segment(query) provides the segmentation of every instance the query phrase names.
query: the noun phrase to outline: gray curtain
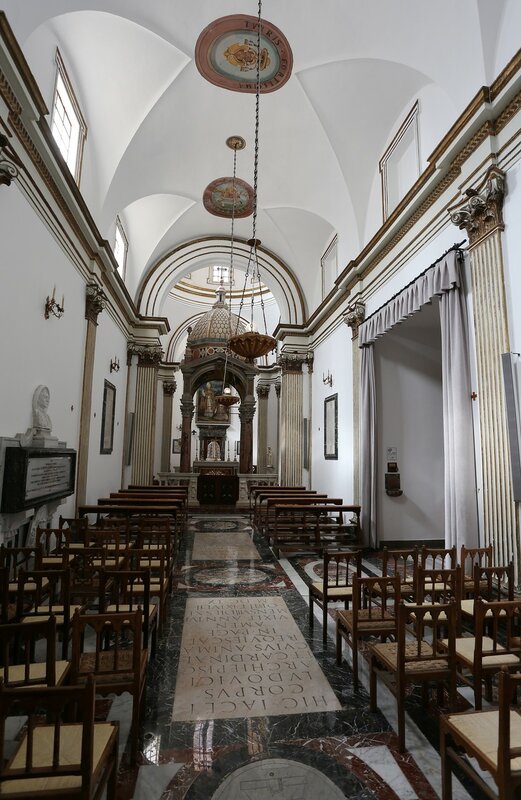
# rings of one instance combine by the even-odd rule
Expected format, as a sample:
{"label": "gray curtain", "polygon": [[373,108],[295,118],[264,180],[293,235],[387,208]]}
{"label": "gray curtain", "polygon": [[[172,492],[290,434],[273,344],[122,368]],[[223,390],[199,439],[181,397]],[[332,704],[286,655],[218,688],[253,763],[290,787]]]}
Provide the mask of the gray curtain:
{"label": "gray curtain", "polygon": [[470,389],[468,345],[465,302],[461,287],[459,251],[451,251],[361,325],[359,333],[359,343],[362,348],[361,369],[361,428],[362,524],[367,544],[375,548],[378,543],[376,524],[376,493],[377,471],[376,404],[373,342],[390,329],[418,311],[436,295],[440,297],[440,313],[442,344],[442,373],[443,395],[445,493],[445,537],[447,546],[466,544],[470,546],[477,543],[478,536],[473,434]]}
{"label": "gray curtain", "polygon": [[463,295],[460,288],[441,295],[439,307],[441,327],[444,449],[445,517],[445,534],[446,546],[478,546],[478,527],[474,462],[474,445],[472,419],[470,375],[467,341],[466,309]]}
{"label": "gray curtain", "polygon": [[361,512],[361,524],[366,546],[375,548],[377,544],[376,517],[377,448],[376,413],[376,397],[374,355],[374,348],[372,344],[362,347],[361,360],[361,439],[362,443],[361,454],[361,493],[362,497]]}

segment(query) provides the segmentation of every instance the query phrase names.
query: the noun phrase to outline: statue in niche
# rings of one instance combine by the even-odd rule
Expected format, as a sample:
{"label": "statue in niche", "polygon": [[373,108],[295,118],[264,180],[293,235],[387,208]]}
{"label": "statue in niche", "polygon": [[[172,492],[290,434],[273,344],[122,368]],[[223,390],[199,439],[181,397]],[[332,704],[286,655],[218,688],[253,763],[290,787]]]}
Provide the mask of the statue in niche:
{"label": "statue in niche", "polygon": [[217,405],[215,397],[215,392],[211,383],[212,382],[207,382],[206,387],[204,391],[204,415],[207,417],[213,417],[215,414],[217,409]]}
{"label": "statue in niche", "polygon": [[273,459],[272,448],[268,446],[267,450],[266,459],[266,465],[269,469],[273,467]]}
{"label": "statue in niche", "polygon": [[218,441],[214,439],[208,443],[207,454],[206,461],[221,461],[221,449]]}
{"label": "statue in niche", "polygon": [[47,412],[50,401],[50,393],[48,387],[40,384],[36,389],[33,395],[32,405],[33,415],[33,429],[36,436],[41,435],[45,436],[50,434],[52,430],[52,422]]}

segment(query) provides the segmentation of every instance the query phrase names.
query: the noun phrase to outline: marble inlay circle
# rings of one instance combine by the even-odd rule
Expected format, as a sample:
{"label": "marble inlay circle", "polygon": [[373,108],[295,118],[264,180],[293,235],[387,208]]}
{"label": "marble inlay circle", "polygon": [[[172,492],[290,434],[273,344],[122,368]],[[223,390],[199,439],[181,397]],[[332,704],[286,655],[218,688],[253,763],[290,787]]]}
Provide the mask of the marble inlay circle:
{"label": "marble inlay circle", "polygon": [[221,520],[217,521],[211,520],[201,520],[193,523],[193,528],[199,531],[234,531],[238,530],[240,526],[237,520]]}
{"label": "marble inlay circle", "polygon": [[252,585],[268,581],[269,576],[261,570],[253,568],[221,567],[203,569],[195,572],[193,577],[199,583],[210,585],[233,585],[237,584]]}
{"label": "marble inlay circle", "polygon": [[345,800],[345,794],[327,777],[316,769],[296,761],[284,759],[263,759],[240,768],[227,777],[212,796],[212,800],[248,800],[252,797],[275,797],[281,800],[318,800]]}
{"label": "marble inlay circle", "polygon": [[[245,15],[232,15],[216,19],[202,31],[198,39],[195,50],[195,59],[198,70],[208,81],[220,87],[240,92],[255,93],[256,89],[257,54],[257,37],[258,21],[256,17]],[[266,20],[261,20],[260,52],[260,92],[265,93],[275,91],[285,84],[291,75],[293,60],[292,52],[288,40],[278,28]]]}
{"label": "marble inlay circle", "polygon": [[233,177],[221,177],[211,182],[204,191],[203,196],[203,202],[204,206],[208,212],[214,215],[231,219],[234,203],[235,201],[235,218],[243,218],[252,214],[253,208],[253,189],[247,182],[235,177],[235,186]]}

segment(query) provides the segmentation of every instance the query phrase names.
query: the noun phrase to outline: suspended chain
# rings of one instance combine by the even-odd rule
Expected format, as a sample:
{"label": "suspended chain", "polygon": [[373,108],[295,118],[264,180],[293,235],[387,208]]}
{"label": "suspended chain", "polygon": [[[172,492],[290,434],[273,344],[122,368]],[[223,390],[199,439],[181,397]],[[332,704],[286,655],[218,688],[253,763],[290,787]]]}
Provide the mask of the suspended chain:
{"label": "suspended chain", "polygon": [[262,290],[260,270],[258,259],[256,233],[257,211],[258,175],[259,149],[260,101],[260,94],[261,78],[260,74],[261,50],[262,0],[258,1],[257,52],[255,118],[254,145],[253,201],[252,224],[252,243],[249,254],[239,309],[239,313],[236,328],[236,335],[238,331],[239,321],[242,314],[247,283],[250,273],[250,266],[253,260],[251,280],[252,293],[251,297],[250,326],[253,331],[253,321],[255,290],[255,281],[257,281],[265,332],[267,333],[267,326],[264,301]]}

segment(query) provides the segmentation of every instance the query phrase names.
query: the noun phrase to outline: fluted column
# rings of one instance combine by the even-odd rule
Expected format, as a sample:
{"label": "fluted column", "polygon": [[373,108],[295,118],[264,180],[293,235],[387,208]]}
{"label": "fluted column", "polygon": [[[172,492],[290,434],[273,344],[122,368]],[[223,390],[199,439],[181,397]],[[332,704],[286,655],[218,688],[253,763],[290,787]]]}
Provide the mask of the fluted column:
{"label": "fluted column", "polygon": [[510,350],[506,308],[502,245],[502,232],[504,228],[502,213],[505,184],[505,174],[495,166],[490,168],[484,181],[477,189],[466,190],[467,200],[461,205],[449,210],[453,223],[466,230],[469,240],[470,267],[472,286],[476,348],[483,484],[484,543],[493,545],[495,563],[504,564],[513,558],[515,563],[516,583],[520,583],[519,537],[518,509],[512,494],[507,421],[505,411],[503,382],[500,355]]}
{"label": "fluted column", "polygon": [[280,484],[294,486],[301,484],[302,480],[303,421],[303,375],[302,368],[307,359],[306,355],[294,353],[281,356],[279,362],[282,372],[281,384],[280,445],[281,467]]}
{"label": "fluted column", "polygon": [[257,384],[258,407],[257,412],[257,473],[264,473],[266,470],[267,444],[268,422],[268,401],[270,390],[270,384]]}
{"label": "fluted column", "polygon": [[80,421],[80,428],[77,461],[76,506],[86,503],[86,489],[87,485],[92,403],[92,393],[97,323],[98,316],[105,306],[106,298],[98,285],[93,283],[86,286],[85,318],[87,322],[87,328],[85,344]]}
{"label": "fluted column", "polygon": [[354,503],[359,503],[361,498],[360,447],[360,360],[360,350],[358,340],[359,328],[365,318],[365,304],[357,300],[349,305],[343,321],[351,328],[352,336],[352,387],[353,395],[352,400],[353,422],[353,499]]}
{"label": "fluted column", "polygon": [[253,418],[255,414],[255,401],[252,399],[242,401],[239,410],[239,414],[241,426],[240,433],[240,446],[239,473],[251,473],[253,466]]}
{"label": "fluted column", "polygon": [[183,393],[181,404],[182,423],[181,434],[181,444],[180,467],[180,471],[184,473],[191,472],[191,427],[194,410],[194,403],[190,394]]}
{"label": "fluted column", "polygon": [[162,427],[161,454],[161,471],[166,472],[170,471],[171,439],[173,408],[173,396],[177,387],[175,380],[171,381],[163,381],[163,404]]}
{"label": "fluted column", "polygon": [[156,409],[157,387],[157,369],[162,357],[162,351],[160,347],[155,345],[129,345],[130,351],[138,356],[136,384],[134,443],[132,470],[132,483],[148,485],[152,483],[153,477]]}

